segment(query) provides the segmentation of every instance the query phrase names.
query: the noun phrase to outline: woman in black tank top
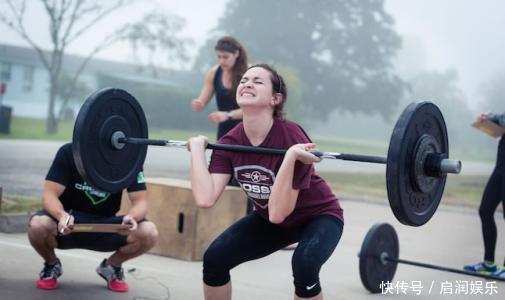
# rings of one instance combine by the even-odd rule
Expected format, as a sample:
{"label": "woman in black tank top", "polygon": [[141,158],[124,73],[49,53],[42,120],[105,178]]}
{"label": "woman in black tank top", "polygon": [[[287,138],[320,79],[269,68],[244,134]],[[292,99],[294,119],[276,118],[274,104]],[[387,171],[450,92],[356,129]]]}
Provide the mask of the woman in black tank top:
{"label": "woman in black tank top", "polygon": [[198,112],[202,111],[210,101],[214,94],[216,97],[217,111],[210,113],[208,117],[209,122],[218,124],[217,140],[218,140],[242,120],[242,112],[236,103],[235,92],[241,77],[247,68],[247,54],[245,49],[238,41],[231,37],[220,38],[214,48],[218,61],[218,65],[213,66],[207,73],[200,95],[192,101],[192,110]]}

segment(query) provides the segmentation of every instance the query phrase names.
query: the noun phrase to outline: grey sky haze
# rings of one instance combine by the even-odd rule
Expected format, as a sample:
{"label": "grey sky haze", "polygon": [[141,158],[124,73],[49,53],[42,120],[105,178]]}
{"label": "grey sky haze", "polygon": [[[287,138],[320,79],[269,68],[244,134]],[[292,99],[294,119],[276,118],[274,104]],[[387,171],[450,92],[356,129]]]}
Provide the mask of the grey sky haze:
{"label": "grey sky haze", "polygon": [[395,18],[397,31],[402,35],[415,38],[425,55],[426,68],[430,70],[445,70],[451,67],[459,72],[460,86],[465,92],[469,102],[474,107],[480,100],[480,92],[483,84],[499,71],[505,69],[505,54],[503,50],[505,45],[505,32],[502,28],[505,9],[505,2],[498,0],[485,0],[479,1],[463,0],[386,0],[386,8]]}
{"label": "grey sky haze", "polygon": [[[501,29],[502,20],[505,9],[505,2],[498,0],[386,0],[386,8],[395,18],[397,31],[415,42],[415,48],[409,57],[414,56],[412,66],[423,69],[444,71],[449,68],[455,69],[459,72],[460,85],[473,107],[480,101],[480,89],[497,71],[505,69],[505,53],[503,45],[505,40],[505,31]],[[195,44],[192,48],[192,55],[204,43],[208,33],[217,23],[218,19],[223,13],[227,0],[153,0],[143,4],[137,4],[127,8],[94,27],[68,49],[68,53],[86,54],[93,48],[95,41],[101,40],[105,33],[124,22],[137,19],[145,12],[153,8],[178,15],[187,20],[185,34],[194,40]],[[40,8],[27,11],[30,31],[43,46],[48,46],[47,22],[43,13],[38,12]],[[131,59],[131,51],[123,45],[117,45],[100,52],[97,57],[115,60],[127,61]],[[4,26],[0,24],[0,42],[21,45],[28,45]],[[37,1],[31,0],[30,3],[39,5]]]}

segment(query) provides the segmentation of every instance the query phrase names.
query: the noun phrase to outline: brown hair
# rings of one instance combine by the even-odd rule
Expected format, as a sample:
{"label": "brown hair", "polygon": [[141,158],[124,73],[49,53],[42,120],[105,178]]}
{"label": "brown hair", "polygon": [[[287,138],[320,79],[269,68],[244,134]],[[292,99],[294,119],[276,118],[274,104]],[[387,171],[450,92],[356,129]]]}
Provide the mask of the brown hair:
{"label": "brown hair", "polygon": [[270,72],[270,78],[272,86],[272,93],[279,93],[283,96],[282,102],[276,105],[273,113],[273,117],[282,119],[284,116],[283,106],[287,100],[288,93],[287,86],[282,76],[271,66],[267,64],[254,64],[246,70],[256,67],[262,68]]}
{"label": "brown hair", "polygon": [[230,36],[226,36],[219,39],[215,45],[214,50],[225,51],[225,52],[234,53],[239,50],[239,55],[236,60],[234,65],[232,68],[232,87],[229,94],[235,97],[236,90],[240,82],[242,76],[246,71],[248,66],[247,61],[247,53],[244,47],[234,38]]}

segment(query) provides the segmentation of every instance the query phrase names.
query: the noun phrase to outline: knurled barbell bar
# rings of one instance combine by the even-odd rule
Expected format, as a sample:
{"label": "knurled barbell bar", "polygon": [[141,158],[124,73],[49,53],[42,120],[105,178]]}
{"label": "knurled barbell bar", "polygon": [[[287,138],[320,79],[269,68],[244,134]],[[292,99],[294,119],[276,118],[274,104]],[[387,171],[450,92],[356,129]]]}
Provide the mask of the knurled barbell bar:
{"label": "knurled barbell bar", "polygon": [[360,276],[362,283],[366,289],[372,293],[379,293],[384,290],[384,286],[387,282],[391,283],[395,274],[397,268],[397,264],[400,263],[427,268],[443,271],[473,276],[500,281],[505,281],[505,279],[497,276],[481,274],[447,267],[401,259],[399,257],[399,241],[395,230],[392,225],[385,223],[378,223],[373,226],[366,235],[361,247],[359,255],[359,264]]}
{"label": "knurled barbell bar", "polygon": [[[439,204],[445,185],[447,173],[459,173],[461,169],[461,161],[448,159],[448,138],[444,119],[438,107],[430,102],[411,103],[404,111],[396,124],[390,140],[387,157],[330,152],[312,151],[316,156],[324,158],[386,164],[386,182],[389,202],[394,214],[399,221],[407,225],[418,226],[425,224],[433,215]],[[162,140],[148,139],[147,121],[140,105],[132,95],[121,89],[107,88],[98,91],[89,96],[79,111],[73,133],[73,156],[80,175],[90,184],[99,189],[110,192],[118,192],[125,188],[135,179],[143,164],[147,153],[147,145],[178,147],[186,147],[186,141]],[[288,150],[236,145],[215,144],[209,143],[206,149],[259,153],[273,155],[283,155]]]}

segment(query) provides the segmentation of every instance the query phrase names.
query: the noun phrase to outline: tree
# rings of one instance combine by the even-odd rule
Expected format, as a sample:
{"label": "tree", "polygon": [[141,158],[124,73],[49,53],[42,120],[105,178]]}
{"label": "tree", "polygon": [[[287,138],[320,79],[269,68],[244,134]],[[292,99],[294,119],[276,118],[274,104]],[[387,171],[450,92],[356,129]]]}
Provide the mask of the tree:
{"label": "tree", "polygon": [[[158,77],[159,55],[165,56],[162,60],[168,62],[172,67],[177,63],[183,65],[188,61],[187,48],[192,44],[192,40],[180,36],[181,31],[185,25],[185,20],[177,16],[173,15],[169,16],[154,11],[145,15],[139,22],[130,25],[124,38],[129,43],[132,50],[135,61],[142,69],[144,65],[152,72],[153,77]],[[148,51],[142,55],[142,50]]]}
{"label": "tree", "polygon": [[332,0],[279,0],[275,1],[259,0],[237,0],[228,2],[224,16],[220,19],[212,37],[202,49],[195,65],[206,67],[215,60],[210,50],[218,36],[228,34],[234,36],[242,42],[251,56],[258,61],[290,66],[299,70],[301,79],[305,105],[311,107],[315,117],[325,119],[331,111],[337,108],[349,111],[359,111],[371,114],[379,112],[386,118],[390,117],[405,90],[405,83],[392,73],[393,68],[392,59],[401,45],[401,37],[393,30],[394,20],[384,9],[383,0],[342,1]]}
{"label": "tree", "polygon": [[[0,20],[21,37],[36,51],[49,74],[50,81],[49,100],[46,132],[51,133],[57,132],[58,120],[55,111],[55,102],[60,85],[61,76],[65,53],[68,47],[90,28],[97,25],[100,21],[131,1],[126,0],[104,1],[70,0],[53,1],[49,0],[40,0],[49,20],[49,31],[52,47],[51,51],[45,52],[29,33],[25,26],[25,14],[27,6],[26,0],[6,0],[0,12]],[[121,29],[107,36],[103,41],[97,41],[97,46],[88,54],[74,74],[72,82],[77,82],[79,76],[93,56],[101,50],[119,39]]]}
{"label": "tree", "polygon": [[301,124],[305,125],[306,121],[303,116],[308,113],[308,109],[303,107],[303,92],[301,88],[301,82],[299,73],[296,69],[287,66],[277,65],[277,69],[280,74],[282,74],[288,88],[288,99],[283,109],[288,119],[295,121]]}
{"label": "tree", "polygon": [[67,116],[67,112],[71,111],[73,116],[73,110],[67,110],[67,104],[73,101],[81,103],[83,98],[84,99],[93,92],[92,88],[83,81],[75,79],[75,75],[63,72],[61,75],[60,80],[59,88],[56,92],[56,96],[63,102],[60,108],[59,112],[56,116],[57,120],[65,120],[63,119],[71,120]]}
{"label": "tree", "polygon": [[448,131],[449,141],[452,149],[458,149],[459,153],[467,152],[471,148],[475,149],[480,148],[479,150],[482,154],[482,144],[486,142],[486,137],[470,126],[470,124],[475,118],[475,114],[470,110],[467,99],[459,86],[458,75],[455,70],[447,70],[442,72],[438,71],[422,72],[419,73],[409,80],[411,87],[407,102],[428,101],[434,102],[442,111]]}
{"label": "tree", "polygon": [[[126,40],[135,45],[135,51],[145,47],[151,55],[158,51],[168,54],[167,60],[174,59],[185,60],[184,54],[190,41],[179,36],[180,32],[184,26],[184,20],[172,15],[166,15],[156,12],[151,12],[135,23],[123,24],[103,39],[96,42],[95,48],[87,54],[73,74],[62,75],[65,53],[68,47],[92,27],[97,25],[109,16],[136,0],[130,0],[98,1],[94,0],[39,0],[43,7],[49,19],[49,31],[52,47],[51,51],[45,51],[38,45],[25,27],[26,0],[7,0],[3,5],[5,9],[0,6],[0,22],[4,23],[25,40],[38,54],[49,74],[50,82],[49,101],[47,119],[47,133],[56,133],[59,120],[69,101],[72,93],[78,93],[83,87],[79,86],[78,79],[91,59],[101,50],[116,42]],[[55,113],[55,103],[57,98],[61,98],[62,102],[59,113]],[[155,65],[152,60],[148,62],[155,72]]]}
{"label": "tree", "polygon": [[505,111],[505,92],[503,87],[505,86],[505,71],[502,71],[495,74],[482,88],[483,92],[483,102],[481,105],[483,111],[487,111],[498,112],[500,113]]}

